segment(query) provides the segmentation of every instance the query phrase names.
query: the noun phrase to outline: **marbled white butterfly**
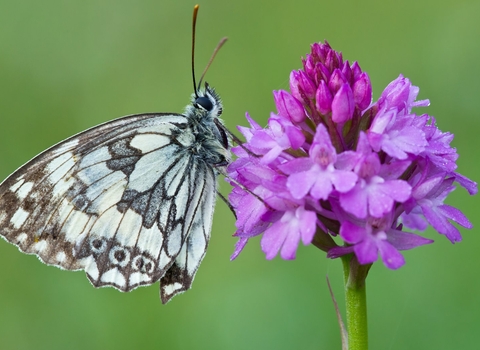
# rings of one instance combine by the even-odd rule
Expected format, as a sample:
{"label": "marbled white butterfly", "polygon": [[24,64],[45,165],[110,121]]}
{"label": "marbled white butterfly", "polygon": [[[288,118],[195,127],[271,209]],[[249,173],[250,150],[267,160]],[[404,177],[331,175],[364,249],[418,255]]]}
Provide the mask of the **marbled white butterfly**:
{"label": "marbled white butterfly", "polygon": [[[209,239],[216,196],[216,178],[221,168],[228,164],[230,157],[227,134],[219,118],[222,112],[222,104],[214,89],[205,82],[203,90],[196,87],[194,78],[194,93],[184,114],[162,113],[131,115],[99,125],[63,141],[40,154],[18,169],[0,185],[0,235],[27,254],[36,254],[44,263],[69,270],[85,270],[88,278],[95,287],[110,286],[125,292],[160,280],[161,302],[166,303],[175,295],[190,288],[196,272],[205,254]],[[194,39],[197,5],[194,10],[193,43]],[[192,43],[192,71],[194,49]]]}

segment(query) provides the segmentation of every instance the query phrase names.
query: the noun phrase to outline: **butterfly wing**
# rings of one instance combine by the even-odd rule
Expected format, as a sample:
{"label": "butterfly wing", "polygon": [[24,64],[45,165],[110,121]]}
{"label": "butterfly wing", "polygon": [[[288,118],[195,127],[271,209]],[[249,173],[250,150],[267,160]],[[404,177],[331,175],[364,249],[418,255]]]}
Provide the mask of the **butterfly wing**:
{"label": "butterfly wing", "polygon": [[85,270],[88,278],[95,287],[111,286],[126,292],[143,285],[148,285],[162,279],[161,296],[164,303],[177,294],[189,288],[207,247],[216,195],[216,174],[211,165],[193,154],[188,147],[195,141],[186,116],[175,114],[144,114],[125,117],[95,127],[66,140],[45,151],[18,169],[0,185],[0,234],[26,254],[36,254],[44,263],[69,270]]}

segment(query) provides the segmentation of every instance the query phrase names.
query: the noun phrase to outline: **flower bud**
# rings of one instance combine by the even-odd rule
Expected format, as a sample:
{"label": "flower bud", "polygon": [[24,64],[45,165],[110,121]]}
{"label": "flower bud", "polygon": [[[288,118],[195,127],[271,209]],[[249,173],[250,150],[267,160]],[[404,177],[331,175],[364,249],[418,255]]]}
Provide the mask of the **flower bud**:
{"label": "flower bud", "polygon": [[409,98],[411,86],[409,79],[403,77],[403,75],[401,75],[389,84],[384,90],[378,102],[379,108],[383,107],[386,103],[388,109],[389,108],[395,107],[400,111],[405,108]]}
{"label": "flower bud", "polygon": [[331,77],[331,73],[327,67],[321,63],[317,63],[315,69],[316,69],[315,82],[318,86],[320,83],[320,81],[325,80],[323,81],[327,82],[329,81]]}
{"label": "flower bud", "polygon": [[299,101],[303,101],[305,96],[308,99],[314,99],[316,90],[315,86],[308,76],[302,71],[292,71],[290,75],[290,90],[292,95]]}
{"label": "flower bud", "polygon": [[355,105],[353,93],[348,83],[345,83],[338,91],[335,95],[332,102],[332,120],[337,123],[343,123],[347,121],[352,118],[354,110]]}
{"label": "flower bud", "polygon": [[295,123],[302,122],[306,117],[305,112],[303,106],[297,99],[287,92],[283,90],[278,91],[274,91],[274,99],[277,109],[279,115],[290,120]]}
{"label": "flower bud", "polygon": [[348,82],[343,74],[340,69],[335,69],[328,83],[328,86],[331,92],[334,94],[339,90],[341,86]]}
{"label": "flower bud", "polygon": [[352,69],[354,81],[358,80],[360,75],[362,74],[362,71],[357,61],[355,61],[351,66],[351,71]]}
{"label": "flower bud", "polygon": [[331,93],[326,84],[323,80],[320,83],[318,88],[316,92],[316,109],[322,114],[327,114],[331,111],[333,98]]}
{"label": "flower bud", "polygon": [[353,74],[348,61],[345,61],[341,70],[346,80],[349,84],[353,84],[354,83]]}
{"label": "flower bud", "polygon": [[365,109],[370,105],[372,98],[372,89],[370,81],[367,73],[362,73],[357,80],[353,86],[353,91],[354,99],[355,103],[362,112]]}

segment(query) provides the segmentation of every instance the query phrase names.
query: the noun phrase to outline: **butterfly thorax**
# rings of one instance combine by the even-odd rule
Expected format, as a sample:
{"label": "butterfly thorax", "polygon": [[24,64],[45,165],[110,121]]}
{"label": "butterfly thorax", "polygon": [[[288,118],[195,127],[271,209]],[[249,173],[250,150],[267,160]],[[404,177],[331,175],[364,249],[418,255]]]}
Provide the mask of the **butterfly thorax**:
{"label": "butterfly thorax", "polygon": [[229,144],[227,136],[224,131],[219,125],[223,124],[220,118],[223,109],[221,101],[215,90],[205,83],[205,89],[192,95],[192,104],[186,107],[185,115],[189,120],[190,132],[179,135],[179,139],[185,136],[193,137],[192,142],[185,148],[195,156],[204,161],[213,165],[225,165],[230,161],[229,150],[228,152]]}

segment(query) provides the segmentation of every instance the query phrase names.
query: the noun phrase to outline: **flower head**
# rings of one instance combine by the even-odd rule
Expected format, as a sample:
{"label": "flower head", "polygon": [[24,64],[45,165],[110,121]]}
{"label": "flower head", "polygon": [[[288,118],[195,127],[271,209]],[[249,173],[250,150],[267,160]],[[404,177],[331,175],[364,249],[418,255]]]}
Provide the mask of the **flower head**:
{"label": "flower head", "polygon": [[379,257],[388,268],[396,269],[406,263],[400,251],[434,242],[404,229],[425,230],[429,225],[453,242],[461,240],[460,232],[453,222],[470,229],[472,225],[459,210],[443,203],[447,196],[454,188],[453,183],[457,182],[472,194],[478,192],[476,183],[455,172],[457,153],[450,145],[454,135],[439,131],[432,116],[415,114],[411,109],[430,105],[428,100],[416,100],[420,89],[401,75],[387,86],[377,101],[372,104],[372,87],[367,73],[363,72],[357,62],[350,64],[326,42],[311,45],[311,51],[303,60],[303,69],[290,73],[290,91],[275,91],[274,96],[277,112],[271,115],[267,128],[263,129],[246,114],[251,128],[238,127],[246,139],[245,143],[233,149],[238,158],[228,167],[230,181],[234,188],[229,198],[237,214],[237,231],[234,235],[239,238],[232,260],[236,258],[250,238],[262,234],[261,247],[268,260],[279,254],[283,259],[294,259],[300,241],[306,245],[329,236],[338,236],[344,243],[340,246],[334,243],[315,245],[328,252],[327,257],[334,258],[347,254],[355,254],[360,264],[371,264]]}

